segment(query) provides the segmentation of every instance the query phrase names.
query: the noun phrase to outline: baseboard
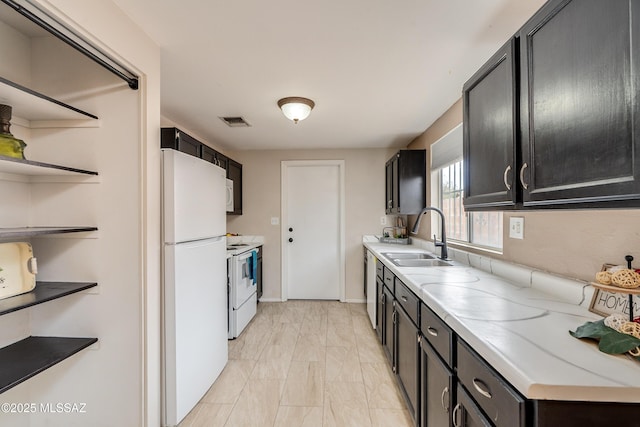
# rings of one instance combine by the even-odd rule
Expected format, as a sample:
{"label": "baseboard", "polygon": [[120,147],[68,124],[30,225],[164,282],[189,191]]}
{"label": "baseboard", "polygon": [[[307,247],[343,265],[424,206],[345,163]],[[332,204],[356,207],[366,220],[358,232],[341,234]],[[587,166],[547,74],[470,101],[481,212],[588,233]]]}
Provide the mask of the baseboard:
{"label": "baseboard", "polygon": [[267,298],[261,297],[259,300],[259,302],[282,302],[282,300],[278,298]]}
{"label": "baseboard", "polygon": [[[281,299],[277,298],[265,298],[263,297],[259,299],[259,302],[283,302]],[[367,302],[366,299],[348,299],[344,301],[346,302],[344,303],[356,303],[363,304]]]}

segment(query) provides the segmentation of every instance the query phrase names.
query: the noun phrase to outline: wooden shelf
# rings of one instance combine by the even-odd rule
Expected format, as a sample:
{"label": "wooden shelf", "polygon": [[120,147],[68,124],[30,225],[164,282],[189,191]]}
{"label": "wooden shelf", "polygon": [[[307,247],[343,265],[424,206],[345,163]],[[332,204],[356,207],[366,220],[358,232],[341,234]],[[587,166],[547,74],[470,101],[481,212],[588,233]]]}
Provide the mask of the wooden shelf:
{"label": "wooden shelf", "polygon": [[4,392],[68,358],[98,341],[98,338],[75,338],[53,337],[36,337],[32,336],[0,349],[0,393]]}
{"label": "wooden shelf", "polygon": [[35,161],[13,158],[4,156],[0,156],[0,172],[31,176],[44,175],[44,176],[59,175],[89,175],[94,176],[99,174],[97,172],[79,169],[58,165]]}
{"label": "wooden shelf", "polygon": [[74,107],[1,77],[0,78],[0,103],[12,106],[13,110],[13,115],[27,120],[34,121],[94,119],[99,119],[94,115]]}
{"label": "wooden shelf", "polygon": [[36,237],[44,235],[61,234],[83,232],[96,231],[98,227],[87,227],[79,226],[77,227],[27,227],[5,228],[0,228],[0,239],[12,239]]}
{"label": "wooden shelf", "polygon": [[23,294],[0,300],[0,316],[63,297],[97,286],[97,283],[81,282],[77,283],[65,282],[36,282],[36,287],[30,292]]}
{"label": "wooden shelf", "polygon": [[632,295],[640,295],[640,288],[624,288],[611,285],[605,285],[595,282],[591,282],[591,285],[597,288],[607,291],[615,293],[627,294]]}

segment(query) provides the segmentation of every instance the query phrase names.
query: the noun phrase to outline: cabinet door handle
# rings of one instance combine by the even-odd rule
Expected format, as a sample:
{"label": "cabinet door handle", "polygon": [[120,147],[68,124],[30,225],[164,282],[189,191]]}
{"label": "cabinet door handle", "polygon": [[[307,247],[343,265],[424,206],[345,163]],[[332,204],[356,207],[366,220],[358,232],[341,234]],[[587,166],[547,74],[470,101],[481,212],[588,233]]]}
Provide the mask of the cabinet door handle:
{"label": "cabinet door handle", "polygon": [[[445,412],[449,412],[449,401],[448,397],[449,393],[449,389],[448,386],[444,388],[441,395],[441,403],[443,408]],[[445,397],[446,395],[446,399],[445,401]]]}
{"label": "cabinet door handle", "polygon": [[472,382],[473,382],[474,388],[483,396],[489,399],[493,398],[492,397],[489,387],[481,380],[477,378],[474,378]]}
{"label": "cabinet door handle", "polygon": [[509,192],[511,190],[511,186],[508,182],[508,173],[509,173],[511,169],[511,165],[508,165],[504,172],[503,177],[503,179],[505,186]]}
{"label": "cabinet door handle", "polygon": [[458,403],[454,408],[453,412],[452,413],[452,419],[454,427],[461,427],[459,422],[458,419],[457,415],[461,408],[462,408],[462,404],[460,403]]}
{"label": "cabinet door handle", "polygon": [[524,172],[525,170],[528,166],[529,165],[525,162],[522,166],[520,170],[520,174],[519,174],[522,187],[526,190],[528,189],[528,185],[524,180]]}
{"label": "cabinet door handle", "polygon": [[439,336],[438,335],[438,330],[432,327],[427,327],[427,332],[431,335],[435,337]]}
{"label": "cabinet door handle", "polygon": [[407,302],[408,300],[406,296],[402,295],[401,298],[403,302]]}

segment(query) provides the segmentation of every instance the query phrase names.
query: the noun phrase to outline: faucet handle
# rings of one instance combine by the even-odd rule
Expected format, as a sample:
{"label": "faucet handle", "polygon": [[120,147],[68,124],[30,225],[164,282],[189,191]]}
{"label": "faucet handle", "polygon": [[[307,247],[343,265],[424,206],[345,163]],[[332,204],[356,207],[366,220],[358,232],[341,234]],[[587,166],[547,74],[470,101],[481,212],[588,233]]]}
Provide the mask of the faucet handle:
{"label": "faucet handle", "polygon": [[436,247],[440,247],[444,245],[444,243],[442,242],[438,242],[436,235],[434,234],[433,236],[434,244]]}

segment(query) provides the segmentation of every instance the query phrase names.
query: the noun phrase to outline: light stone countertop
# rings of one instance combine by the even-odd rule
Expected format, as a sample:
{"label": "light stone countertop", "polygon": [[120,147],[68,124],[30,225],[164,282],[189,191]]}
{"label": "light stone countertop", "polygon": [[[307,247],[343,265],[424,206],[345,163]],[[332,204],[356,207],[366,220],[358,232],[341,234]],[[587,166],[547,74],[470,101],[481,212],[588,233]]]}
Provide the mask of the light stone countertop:
{"label": "light stone countertop", "polygon": [[[227,249],[227,258],[256,248],[260,246],[264,245],[264,236],[227,236],[227,248],[233,247],[235,249]],[[235,245],[243,245],[241,246],[233,246]]]}
{"label": "light stone countertop", "polygon": [[640,363],[624,355],[607,355],[599,351],[595,342],[573,338],[568,332],[587,322],[602,318],[587,310],[594,290],[585,283],[564,278],[502,261],[450,249],[450,257],[454,259],[452,267],[398,267],[380,253],[387,252],[435,252],[432,243],[418,240],[413,245],[399,245],[379,243],[373,236],[365,236],[362,243],[439,316],[466,342],[527,398],[544,400],[640,402]]}

